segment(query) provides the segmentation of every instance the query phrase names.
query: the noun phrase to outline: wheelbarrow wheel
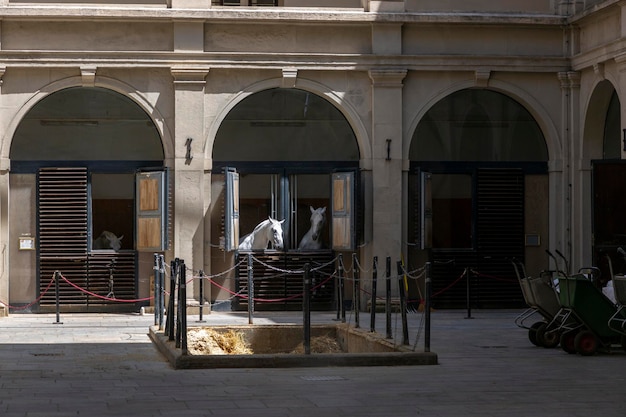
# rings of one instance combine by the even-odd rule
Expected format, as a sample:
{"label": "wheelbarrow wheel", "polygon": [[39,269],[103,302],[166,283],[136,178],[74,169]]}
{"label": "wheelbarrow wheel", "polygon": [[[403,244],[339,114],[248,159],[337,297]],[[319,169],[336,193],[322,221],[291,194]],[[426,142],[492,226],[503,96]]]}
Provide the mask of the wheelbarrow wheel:
{"label": "wheelbarrow wheel", "polygon": [[528,335],[530,342],[536,346],[542,346],[537,337],[537,332],[540,327],[546,323],[542,322],[536,322],[530,327],[528,331]]}
{"label": "wheelbarrow wheel", "polygon": [[562,349],[566,352],[570,354],[576,353],[575,342],[575,338],[578,332],[579,331],[573,330],[562,333],[560,337],[560,344]]}
{"label": "wheelbarrow wheel", "polygon": [[558,331],[547,331],[547,323],[544,323],[537,329],[536,338],[540,346],[547,348],[553,348],[557,346],[559,342],[560,337]]}
{"label": "wheelbarrow wheel", "polygon": [[595,354],[598,348],[598,340],[595,335],[591,331],[587,330],[583,330],[576,335],[574,343],[576,350],[578,353],[584,356],[590,356]]}

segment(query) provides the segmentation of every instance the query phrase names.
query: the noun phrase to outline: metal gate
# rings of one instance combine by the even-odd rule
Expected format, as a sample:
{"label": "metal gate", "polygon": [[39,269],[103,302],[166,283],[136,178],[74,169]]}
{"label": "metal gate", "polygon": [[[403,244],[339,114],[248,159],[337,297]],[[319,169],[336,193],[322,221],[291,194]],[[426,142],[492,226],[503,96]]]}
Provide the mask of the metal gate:
{"label": "metal gate", "polygon": [[[310,252],[285,252],[273,254],[254,253],[253,271],[254,285],[254,298],[260,300],[254,304],[255,310],[298,310],[302,309],[303,281],[303,275],[290,272],[303,270],[305,263],[311,263],[311,309],[320,311],[332,309],[335,295],[335,279],[334,274],[333,251],[312,251]],[[234,297],[233,310],[247,310],[248,302],[248,266],[244,254],[240,252],[236,261],[245,260],[239,266],[235,284],[239,297]]]}

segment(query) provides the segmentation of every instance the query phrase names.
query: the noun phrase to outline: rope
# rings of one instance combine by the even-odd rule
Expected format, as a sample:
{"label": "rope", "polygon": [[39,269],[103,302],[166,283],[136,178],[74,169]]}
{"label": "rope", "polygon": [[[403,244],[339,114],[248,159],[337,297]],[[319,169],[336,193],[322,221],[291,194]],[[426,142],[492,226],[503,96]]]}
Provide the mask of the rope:
{"label": "rope", "polygon": [[[267,303],[278,302],[282,302],[304,297],[304,292],[287,297],[274,299],[266,299],[254,297],[251,299],[255,302]],[[229,289],[223,286],[218,284],[210,278],[209,280],[211,284],[227,292],[233,296],[232,298],[237,297],[247,300],[250,298],[249,295],[245,295],[241,294],[244,290],[247,290],[247,287],[241,288],[243,289],[236,293]],[[311,288],[311,292],[312,291],[319,289],[329,281],[334,278],[334,274],[323,281],[316,285]]]}
{"label": "rope", "polygon": [[62,279],[74,288],[84,293],[94,297],[108,301],[127,303],[132,303],[152,300],[154,297],[153,296],[139,299],[121,299],[102,296],[98,294],[94,293],[82,288],[68,280],[64,275],[60,275]]}
{"label": "rope", "polygon": [[54,282],[54,273],[48,285],[42,293],[33,301],[23,306],[13,306],[0,300],[0,304],[4,305],[10,309],[19,310],[23,310],[28,308],[39,302],[43,297],[49,290]]}

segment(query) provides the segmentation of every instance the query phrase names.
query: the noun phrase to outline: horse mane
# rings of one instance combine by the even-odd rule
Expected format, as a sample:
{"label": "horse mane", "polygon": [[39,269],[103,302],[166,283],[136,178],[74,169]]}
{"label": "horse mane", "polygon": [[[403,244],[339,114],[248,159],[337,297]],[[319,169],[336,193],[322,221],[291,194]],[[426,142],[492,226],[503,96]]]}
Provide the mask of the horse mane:
{"label": "horse mane", "polygon": [[256,225],[252,232],[250,233],[254,233],[260,230],[266,226],[266,224],[270,222],[270,220],[269,219],[265,219],[265,220]]}

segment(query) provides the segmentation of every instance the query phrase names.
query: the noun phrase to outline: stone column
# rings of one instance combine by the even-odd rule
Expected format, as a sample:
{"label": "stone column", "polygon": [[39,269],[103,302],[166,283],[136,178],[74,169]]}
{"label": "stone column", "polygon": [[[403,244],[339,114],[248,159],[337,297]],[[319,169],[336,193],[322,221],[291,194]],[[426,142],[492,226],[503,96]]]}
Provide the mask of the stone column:
{"label": "stone column", "polygon": [[[585,200],[584,178],[585,174],[581,166],[582,148],[580,129],[579,101],[580,79],[580,73],[570,71],[568,72],[558,72],[558,78],[561,84],[562,100],[561,140],[562,152],[562,173],[559,184],[557,179],[551,176],[550,180],[556,180],[554,185],[551,185],[551,195],[555,195],[558,200],[553,203],[556,208],[556,217],[550,219],[555,221],[556,235],[551,248],[560,250],[570,261],[573,270],[577,270],[583,263],[592,260],[583,258],[585,245],[589,245],[588,241],[583,241],[583,215],[584,211],[582,205]],[[553,187],[559,187],[557,192]]]}
{"label": "stone column", "polygon": [[402,117],[402,94],[403,80],[408,72],[404,69],[376,69],[369,72],[372,83],[372,213],[373,220],[372,235],[373,240],[372,255],[377,256],[384,272],[385,259],[389,256],[392,260],[393,275],[395,275],[395,265],[400,259],[403,248],[402,235],[403,202],[402,175],[403,164],[402,145],[403,140]]}
{"label": "stone column", "polygon": [[570,150],[571,184],[570,188],[571,208],[571,219],[570,232],[571,246],[570,257],[573,271],[593,264],[591,224],[592,220],[590,215],[591,199],[591,166],[589,156],[584,154],[584,148],[582,130],[584,118],[581,113],[580,106],[580,94],[581,76],[579,72],[569,71],[567,75],[569,104],[568,105],[568,140],[570,144]]}
{"label": "stone column", "polygon": [[[200,269],[204,269],[204,157],[202,149],[204,138],[204,102],[205,78],[208,73],[208,69],[196,68],[171,68],[174,81],[175,113],[175,123],[174,196],[174,221],[173,256],[184,260],[190,275],[192,270],[195,276]],[[188,284],[187,294],[191,297],[194,293],[194,282]]]}
{"label": "stone column", "polygon": [[[8,158],[8,148],[6,156],[0,156],[0,269],[0,299],[10,303],[9,284],[9,247],[10,243],[9,238],[9,181],[10,161]],[[6,66],[0,66],[0,94],[2,88],[4,74],[6,70]],[[8,309],[0,304],[0,318],[8,314]],[[7,127],[3,121],[4,117],[0,118],[0,127],[4,133]],[[2,93],[0,95],[0,100],[2,100]]]}

